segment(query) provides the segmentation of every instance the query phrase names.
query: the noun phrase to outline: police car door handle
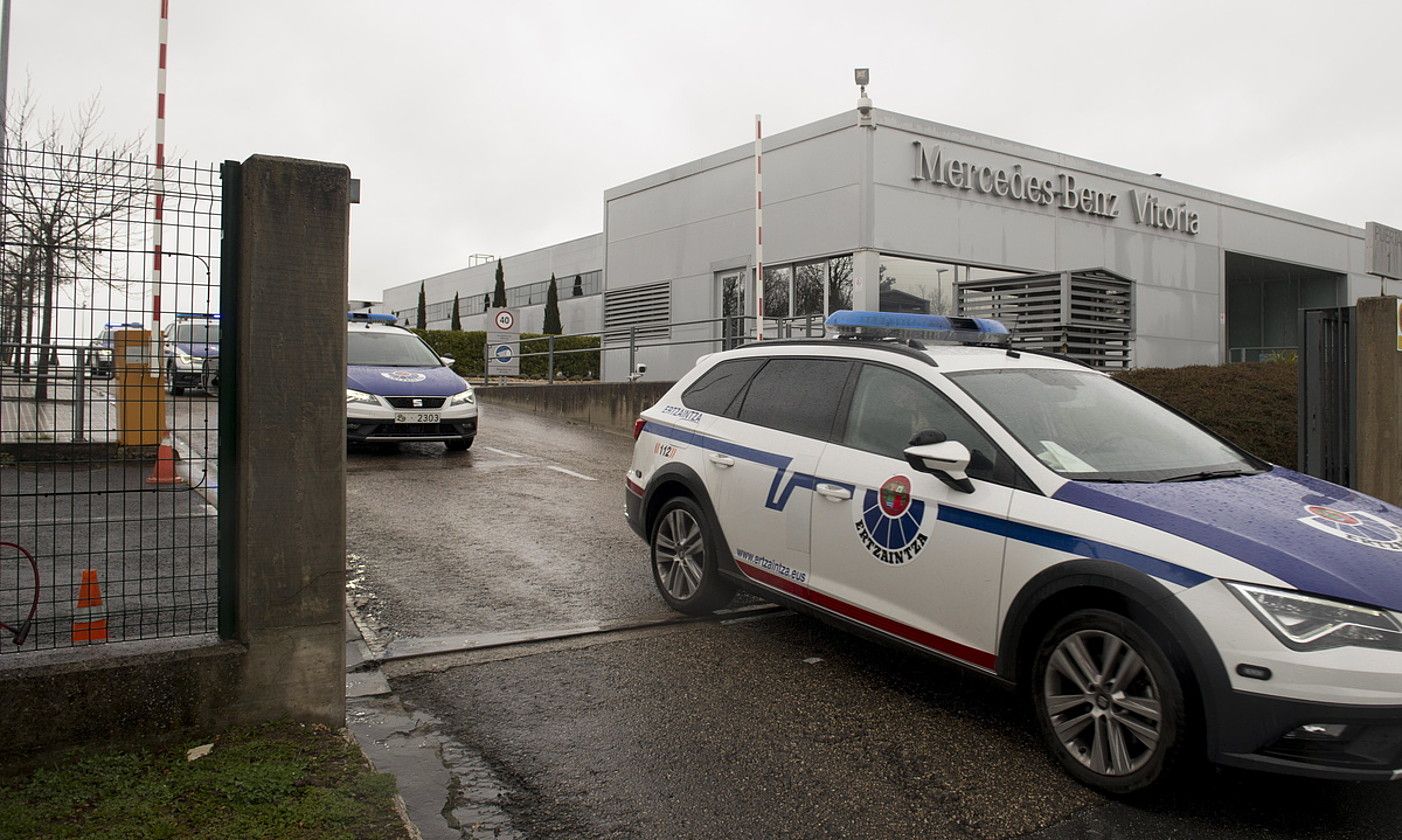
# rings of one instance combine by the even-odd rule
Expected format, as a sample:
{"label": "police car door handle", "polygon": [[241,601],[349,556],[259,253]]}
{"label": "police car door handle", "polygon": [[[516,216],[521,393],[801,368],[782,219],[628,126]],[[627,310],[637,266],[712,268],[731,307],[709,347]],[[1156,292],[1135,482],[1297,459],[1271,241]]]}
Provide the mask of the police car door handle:
{"label": "police car door handle", "polygon": [[707,457],[709,461],[719,467],[726,468],[733,466],[735,462],[733,458],[717,453],[709,453]]}
{"label": "police car door handle", "polygon": [[852,496],[852,492],[848,489],[839,485],[828,483],[818,483],[815,488],[817,492],[832,501],[842,501],[849,500]]}

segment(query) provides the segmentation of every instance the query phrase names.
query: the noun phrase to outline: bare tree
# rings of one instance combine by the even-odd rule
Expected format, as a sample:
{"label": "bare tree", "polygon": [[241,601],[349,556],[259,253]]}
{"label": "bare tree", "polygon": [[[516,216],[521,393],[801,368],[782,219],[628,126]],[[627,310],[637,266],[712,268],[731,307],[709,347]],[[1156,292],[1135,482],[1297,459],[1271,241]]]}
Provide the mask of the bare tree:
{"label": "bare tree", "polygon": [[[108,284],[122,284],[128,279],[107,276],[100,256],[126,246],[125,236],[131,216],[142,208],[149,188],[148,164],[134,160],[144,142],[140,137],[125,142],[97,131],[101,113],[96,97],[90,100],[69,120],[56,115],[41,123],[35,117],[33,99],[26,90],[8,116],[3,183],[4,256],[0,266],[5,275],[4,289],[18,305],[24,324],[9,324],[12,337],[22,327],[25,349],[23,368],[29,369],[29,347],[39,346],[34,399],[47,400],[50,368],[55,359],[54,338],[55,295],[60,284],[82,280]],[[38,336],[33,336],[35,314],[38,318]]]}

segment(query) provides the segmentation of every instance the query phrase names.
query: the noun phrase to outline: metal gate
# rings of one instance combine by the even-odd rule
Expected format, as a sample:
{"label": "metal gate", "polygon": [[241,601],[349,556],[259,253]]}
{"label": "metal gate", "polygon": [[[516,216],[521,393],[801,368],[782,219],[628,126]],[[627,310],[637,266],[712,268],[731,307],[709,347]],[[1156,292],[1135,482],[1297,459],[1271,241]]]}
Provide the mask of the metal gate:
{"label": "metal gate", "polygon": [[[0,190],[3,242],[0,251],[0,657],[32,650],[210,633],[218,629],[217,459],[219,428],[221,178],[219,165],[141,160],[95,143],[66,147],[50,136],[29,147],[4,148]],[[159,315],[152,298],[159,288]]]}
{"label": "metal gate", "polygon": [[1355,452],[1354,414],[1356,379],[1356,362],[1353,306],[1300,310],[1299,334],[1298,463],[1300,471],[1345,486],[1353,486]]}

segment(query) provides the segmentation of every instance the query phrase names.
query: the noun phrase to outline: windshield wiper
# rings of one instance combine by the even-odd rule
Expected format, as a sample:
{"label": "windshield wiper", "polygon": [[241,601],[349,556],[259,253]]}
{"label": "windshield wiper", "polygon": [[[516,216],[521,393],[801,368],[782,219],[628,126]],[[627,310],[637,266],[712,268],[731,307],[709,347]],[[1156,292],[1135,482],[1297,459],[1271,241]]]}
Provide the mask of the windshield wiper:
{"label": "windshield wiper", "polygon": [[1160,479],[1158,483],[1176,482],[1197,481],[1244,476],[1258,474],[1253,470],[1244,470],[1237,468],[1201,471]]}

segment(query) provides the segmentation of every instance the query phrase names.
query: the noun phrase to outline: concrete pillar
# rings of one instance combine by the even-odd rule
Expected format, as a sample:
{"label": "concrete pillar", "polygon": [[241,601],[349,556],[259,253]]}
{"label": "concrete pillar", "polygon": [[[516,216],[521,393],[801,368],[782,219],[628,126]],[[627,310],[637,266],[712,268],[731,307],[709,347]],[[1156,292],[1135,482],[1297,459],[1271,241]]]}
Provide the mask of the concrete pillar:
{"label": "concrete pillar", "polygon": [[1356,489],[1396,505],[1402,505],[1402,351],[1399,347],[1399,331],[1402,327],[1402,315],[1398,296],[1359,298],[1356,308],[1356,342],[1357,364],[1355,409],[1356,427]]}
{"label": "concrete pillar", "polygon": [[233,515],[233,638],[246,645],[237,717],[250,720],[284,717],[341,727],[344,721],[345,453],[344,408],[350,171],[342,165],[258,155],[242,164],[236,304],[225,323],[236,332],[236,456],[231,494],[221,493],[221,512]]}
{"label": "concrete pillar", "polygon": [[881,261],[881,253],[872,249],[859,249],[853,253],[853,310],[880,311],[879,273]]}

